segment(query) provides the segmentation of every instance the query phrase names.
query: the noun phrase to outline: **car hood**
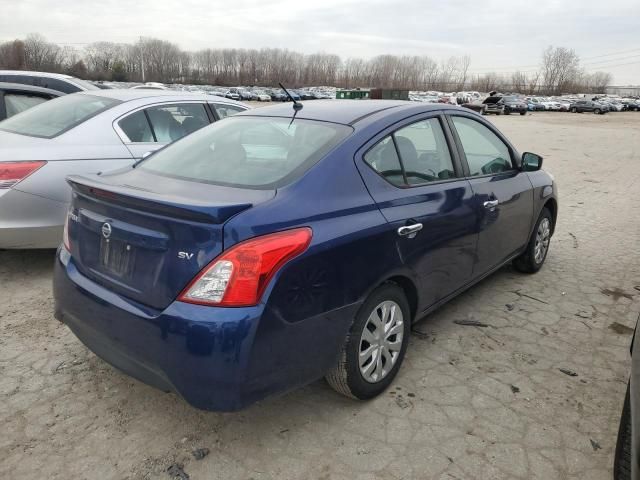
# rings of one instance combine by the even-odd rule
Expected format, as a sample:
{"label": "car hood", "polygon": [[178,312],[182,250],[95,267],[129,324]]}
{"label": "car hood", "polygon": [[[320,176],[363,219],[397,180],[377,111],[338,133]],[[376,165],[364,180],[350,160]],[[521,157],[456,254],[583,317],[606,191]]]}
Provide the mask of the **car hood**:
{"label": "car hood", "polygon": [[123,144],[105,145],[76,145],[61,142],[56,139],[49,139],[16,134],[0,130],[0,161],[19,161],[42,160],[50,161],[61,160],[117,159],[133,158],[130,153]]}

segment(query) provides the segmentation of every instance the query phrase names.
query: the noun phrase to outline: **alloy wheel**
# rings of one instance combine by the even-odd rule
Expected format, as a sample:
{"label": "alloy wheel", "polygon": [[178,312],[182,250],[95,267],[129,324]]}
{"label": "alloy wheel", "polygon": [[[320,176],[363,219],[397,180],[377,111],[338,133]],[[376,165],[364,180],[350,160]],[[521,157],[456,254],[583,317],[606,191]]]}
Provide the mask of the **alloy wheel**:
{"label": "alloy wheel", "polygon": [[539,264],[544,260],[549,246],[551,229],[550,231],[550,222],[548,218],[543,218],[538,227],[536,234],[534,252],[534,258],[536,263]]}

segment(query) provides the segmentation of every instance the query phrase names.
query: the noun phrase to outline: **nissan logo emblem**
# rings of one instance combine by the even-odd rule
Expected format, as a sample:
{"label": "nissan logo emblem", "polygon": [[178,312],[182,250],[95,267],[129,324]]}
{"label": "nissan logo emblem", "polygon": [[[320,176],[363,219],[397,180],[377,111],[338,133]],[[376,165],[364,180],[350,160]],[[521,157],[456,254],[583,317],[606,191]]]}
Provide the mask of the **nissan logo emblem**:
{"label": "nissan logo emblem", "polygon": [[104,223],[101,228],[101,231],[104,238],[107,239],[111,236],[112,230],[112,228],[110,224],[108,223]]}

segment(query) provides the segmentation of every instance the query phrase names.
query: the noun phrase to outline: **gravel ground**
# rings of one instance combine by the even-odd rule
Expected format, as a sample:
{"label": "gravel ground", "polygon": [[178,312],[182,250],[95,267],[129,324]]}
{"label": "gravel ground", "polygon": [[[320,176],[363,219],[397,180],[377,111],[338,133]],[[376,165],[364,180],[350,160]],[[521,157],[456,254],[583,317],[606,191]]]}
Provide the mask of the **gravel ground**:
{"label": "gravel ground", "polygon": [[[491,118],[521,149],[534,151],[546,157],[544,166],[559,182],[560,210],[558,226],[545,267],[535,276],[520,275],[508,266],[416,325],[399,378],[382,397],[363,404],[338,396],[322,380],[279,398],[269,399],[237,414],[221,414],[196,411],[174,395],[162,393],[120,374],[88,351],[52,314],[51,278],[53,251],[0,252],[0,475],[13,479],[182,478],[203,479],[535,479],[610,479],[618,420],[629,368],[628,350],[632,329],[640,311],[640,222],[640,115],[632,112],[605,115],[540,114]],[[454,324],[469,318],[489,325],[484,328]]]}

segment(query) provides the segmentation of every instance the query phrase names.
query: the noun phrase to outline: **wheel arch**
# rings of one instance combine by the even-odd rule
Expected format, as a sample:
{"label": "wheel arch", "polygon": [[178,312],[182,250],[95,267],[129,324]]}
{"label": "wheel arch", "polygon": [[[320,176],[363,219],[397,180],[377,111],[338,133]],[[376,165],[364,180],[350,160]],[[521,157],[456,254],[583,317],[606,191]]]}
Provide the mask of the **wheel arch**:
{"label": "wheel arch", "polygon": [[557,202],[555,198],[549,198],[545,203],[542,208],[547,208],[550,212],[552,216],[552,234],[554,233],[556,224],[558,209],[558,207]]}
{"label": "wheel arch", "polygon": [[394,284],[400,287],[404,292],[409,304],[411,320],[414,321],[416,317],[418,308],[418,291],[414,281],[405,276],[399,275],[395,275],[385,280],[381,285],[386,284]]}

